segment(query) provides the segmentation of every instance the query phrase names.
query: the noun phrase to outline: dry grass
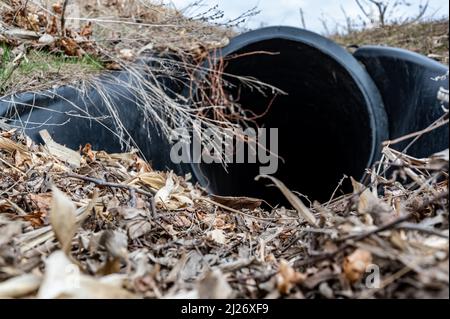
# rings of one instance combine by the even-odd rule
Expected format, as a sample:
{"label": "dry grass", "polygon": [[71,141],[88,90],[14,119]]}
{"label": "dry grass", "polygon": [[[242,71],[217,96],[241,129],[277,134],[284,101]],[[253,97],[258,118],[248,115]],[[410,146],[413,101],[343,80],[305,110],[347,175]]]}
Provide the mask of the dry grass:
{"label": "dry grass", "polygon": [[449,20],[435,21],[401,25],[390,25],[383,27],[360,31],[356,31],[346,35],[337,35],[330,37],[342,46],[383,45],[397,47],[413,51],[430,57],[448,65],[449,61]]}
{"label": "dry grass", "polygon": [[14,65],[12,57],[12,52],[6,46],[2,50],[2,59],[0,66],[0,94],[11,92],[21,92],[25,89],[30,90],[45,90],[52,87],[59,86],[63,83],[74,83],[78,80],[85,80],[99,74],[104,68],[101,62],[89,56],[80,58],[76,57],[69,57],[62,55],[49,54],[49,52],[33,50],[28,53],[23,61],[15,68],[10,66]]}
{"label": "dry grass", "polygon": [[[124,151],[139,147],[133,140],[117,115],[120,106],[103,84],[107,81],[121,85],[134,95],[145,122],[156,124],[163,136],[169,137],[176,128],[194,127],[198,135],[208,130],[218,135],[220,140],[230,141],[235,132],[231,129],[246,123],[246,115],[237,103],[230,103],[222,87],[229,85],[222,79],[223,71],[219,66],[214,70],[207,69],[203,63],[210,58],[211,52],[228,44],[229,38],[235,34],[232,27],[255,13],[251,10],[231,21],[221,24],[215,23],[222,13],[214,8],[202,11],[193,18],[187,18],[179,11],[147,0],[119,1],[78,1],[78,6],[68,7],[63,15],[51,5],[57,1],[32,0],[28,2],[24,12],[25,2],[18,0],[11,0],[1,15],[10,28],[19,27],[32,33],[32,39],[7,38],[10,46],[16,47],[9,52],[16,52],[5,66],[5,79],[3,89],[5,95],[28,91],[40,95],[40,90],[51,87],[55,80],[61,85],[68,84],[78,89],[82,98],[91,90],[96,91],[102,98],[106,107],[105,115],[113,119],[114,127],[107,128],[113,134],[120,138]],[[191,107],[186,107],[191,101],[177,92],[171,92],[158,81],[162,77],[181,82],[192,78],[192,85],[204,97],[214,91],[214,99],[205,98]],[[25,63],[37,50],[49,53],[45,58],[55,55],[68,55],[79,63],[62,65],[58,73],[51,74],[53,61],[37,63]],[[258,90],[279,91],[275,88],[253,79],[238,77],[239,81]],[[127,80],[121,80],[107,70],[124,70],[129,76]],[[49,33],[54,40],[49,44],[42,44],[37,39]],[[95,120],[84,107],[75,106],[85,116]],[[48,69],[48,82],[42,82],[42,69]],[[35,67],[26,74],[21,71],[24,64]],[[223,145],[214,145],[218,153],[223,156]],[[95,76],[102,67],[104,72],[101,80]],[[213,75],[198,79],[198,72]],[[65,36],[60,35],[64,16]],[[201,3],[196,3],[187,10],[198,7]],[[31,110],[40,105],[28,105]],[[11,108],[17,108],[13,101]]]}
{"label": "dry grass", "polygon": [[[182,13],[168,7],[147,0],[119,1],[104,0],[100,1],[71,1],[64,15],[51,8],[60,1],[40,0],[25,1],[15,0],[3,0],[1,3],[2,25],[1,43],[10,48],[11,60],[22,54],[25,59],[35,51],[45,51],[51,54],[82,57],[90,56],[107,69],[125,68],[143,54],[157,55],[168,53],[178,56],[185,62],[192,63],[200,62],[213,49],[225,46],[234,33],[230,27],[232,22],[228,25],[215,25],[206,21],[214,20],[215,16],[221,13],[216,10],[207,10],[194,18],[185,18]],[[33,84],[42,80],[37,73],[35,82],[31,74],[27,74],[29,84],[25,81],[19,81],[23,86],[6,85],[3,95],[37,89]],[[79,68],[74,81],[80,80],[84,76],[89,77],[92,73],[90,68]],[[71,73],[60,70],[60,84],[64,84]],[[43,35],[51,36],[48,44],[41,41]],[[64,19],[65,35],[61,36],[62,15]],[[49,64],[49,83],[53,80],[52,68]],[[71,41],[61,44],[64,39]],[[47,61],[42,60],[42,65]],[[14,61],[18,64],[22,61]],[[9,66],[4,64],[5,69]],[[15,80],[19,79],[17,74]]]}
{"label": "dry grass", "polygon": [[[215,18],[220,12],[216,10],[206,9],[194,18],[188,18],[180,12],[168,6],[155,4],[151,1],[134,0],[128,1],[121,0],[113,1],[90,1],[82,1],[82,15],[86,17],[84,22],[90,21],[96,25],[95,37],[101,44],[111,46],[113,42],[121,41],[113,47],[117,51],[124,49],[132,49],[137,53],[141,53],[145,50],[162,52],[167,50],[181,54],[189,53],[198,60],[206,51],[225,46],[234,32],[229,25],[218,25],[213,23]],[[111,2],[115,5],[106,5]]]}

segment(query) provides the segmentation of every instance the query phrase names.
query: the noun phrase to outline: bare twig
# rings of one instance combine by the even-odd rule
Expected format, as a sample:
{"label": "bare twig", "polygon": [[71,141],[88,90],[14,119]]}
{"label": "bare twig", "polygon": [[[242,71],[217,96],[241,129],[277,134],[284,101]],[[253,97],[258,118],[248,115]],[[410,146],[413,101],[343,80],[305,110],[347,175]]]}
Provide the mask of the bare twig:
{"label": "bare twig", "polygon": [[393,140],[383,142],[384,147],[385,146],[394,145],[407,140],[418,137],[423,136],[423,135],[432,131],[438,128],[446,125],[449,123],[449,119],[444,117],[448,117],[448,114],[444,114],[435,124],[424,129],[401,137]]}
{"label": "bare twig", "polygon": [[66,19],[65,16],[67,7],[69,0],[64,0],[63,7],[62,6],[61,20],[60,18],[61,24],[61,36],[64,36],[65,34],[65,23]]}
{"label": "bare twig", "polygon": [[145,191],[130,185],[115,183],[108,182],[100,179],[84,176],[76,174],[66,174],[66,177],[78,179],[93,183],[100,186],[115,188],[128,189],[126,190],[132,191],[132,190],[139,194],[141,194],[147,196],[151,198],[157,193],[155,192],[153,193]]}
{"label": "bare twig", "polygon": [[298,218],[290,218],[284,217],[276,218],[270,218],[260,217],[245,213],[236,209],[234,209],[225,205],[219,203],[208,198],[202,196],[201,200],[208,203],[216,206],[226,210],[230,212],[245,216],[254,219],[265,221],[270,221],[291,220],[298,220]]}
{"label": "bare twig", "polygon": [[446,234],[433,229],[429,227],[424,227],[424,226],[412,223],[407,223],[405,222],[400,224],[395,228],[400,229],[418,231],[424,233],[447,239],[449,239],[449,235],[448,233]]}
{"label": "bare twig", "polygon": [[[338,254],[353,246],[358,242],[363,240],[373,235],[383,232],[387,230],[392,229],[414,217],[414,212],[409,212],[404,216],[370,231],[357,235],[353,235],[342,238],[337,241],[340,242],[345,242],[334,251],[329,253],[323,254],[307,259],[296,262],[295,265],[296,267],[300,267],[305,265],[314,264],[321,261],[333,258]],[[431,199],[425,202],[419,207],[418,206],[417,211],[421,211],[430,205],[444,198],[448,198],[448,190]]]}
{"label": "bare twig", "polygon": [[299,10],[300,17],[302,28],[306,29],[306,27],[305,16],[304,11],[301,7]]}

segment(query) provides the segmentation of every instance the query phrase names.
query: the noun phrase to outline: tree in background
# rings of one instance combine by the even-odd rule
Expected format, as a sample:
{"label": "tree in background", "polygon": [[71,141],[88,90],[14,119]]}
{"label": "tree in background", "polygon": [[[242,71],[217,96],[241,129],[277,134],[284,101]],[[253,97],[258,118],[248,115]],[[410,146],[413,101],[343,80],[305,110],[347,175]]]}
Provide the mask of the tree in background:
{"label": "tree in background", "polygon": [[408,23],[413,23],[418,21],[422,19],[425,15],[429,8],[429,0],[419,4],[418,7],[419,11],[415,16],[411,16],[402,18],[392,18],[395,12],[403,7],[411,7],[412,3],[406,0],[355,0],[365,19],[369,20],[371,24],[380,26],[382,27],[390,23],[397,23],[401,24]]}

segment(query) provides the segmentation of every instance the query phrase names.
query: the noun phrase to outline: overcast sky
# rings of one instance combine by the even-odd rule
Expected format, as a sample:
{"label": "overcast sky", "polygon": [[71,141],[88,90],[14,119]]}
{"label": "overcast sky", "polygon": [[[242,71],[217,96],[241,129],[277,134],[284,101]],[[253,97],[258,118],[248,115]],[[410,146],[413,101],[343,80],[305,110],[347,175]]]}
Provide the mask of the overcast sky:
{"label": "overcast sky", "polygon": [[[190,9],[187,13],[193,15],[212,6],[217,5],[225,12],[226,18],[234,18],[238,16],[242,13],[256,6],[262,13],[250,19],[247,24],[247,28],[256,28],[262,25],[288,25],[301,27],[300,8],[302,8],[305,18],[306,27],[314,31],[322,33],[325,31],[321,20],[326,19],[329,29],[333,29],[338,24],[343,25],[345,20],[342,10],[343,8],[348,16],[356,18],[360,15],[360,11],[354,0],[203,0],[203,7],[196,10]],[[434,15],[436,17],[448,16],[449,8],[448,0],[429,0],[429,6],[428,15]],[[395,13],[395,16],[413,15],[419,10],[418,6],[426,0],[407,0],[412,5],[408,8],[403,8]],[[183,9],[195,1],[193,0],[162,0],[171,3],[178,9]]]}

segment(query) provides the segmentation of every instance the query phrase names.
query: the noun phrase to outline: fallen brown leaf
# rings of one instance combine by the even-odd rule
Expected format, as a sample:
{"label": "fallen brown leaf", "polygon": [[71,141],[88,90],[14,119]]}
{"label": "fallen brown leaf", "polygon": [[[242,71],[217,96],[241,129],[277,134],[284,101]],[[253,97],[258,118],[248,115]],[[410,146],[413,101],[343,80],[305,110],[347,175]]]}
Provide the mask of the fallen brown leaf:
{"label": "fallen brown leaf", "polygon": [[226,244],[227,240],[224,231],[219,229],[215,229],[208,232],[207,233],[207,238],[217,243],[222,245]]}
{"label": "fallen brown leaf", "polygon": [[76,210],[75,206],[71,200],[63,193],[54,186],[52,189],[53,194],[53,198],[49,217],[54,233],[60,244],[62,249],[65,253],[69,254],[71,249],[71,243],[76,231],[77,226],[76,219]]}
{"label": "fallen brown leaf", "polygon": [[80,32],[80,35],[84,37],[89,38],[93,33],[92,22],[89,21],[88,24],[83,26]]}
{"label": "fallen brown leaf", "polygon": [[343,270],[346,277],[350,283],[355,283],[361,280],[366,271],[368,267],[372,262],[372,254],[366,250],[358,249],[350,255],[345,258],[343,264]]}
{"label": "fallen brown leaf", "polygon": [[62,10],[63,10],[61,3],[57,2],[56,4],[55,2],[52,6],[53,11],[57,14],[62,14]]}
{"label": "fallen brown leaf", "polygon": [[131,208],[125,208],[123,207],[119,209],[120,214],[122,215],[124,219],[123,223],[128,233],[129,238],[132,240],[136,239],[146,234],[151,231],[152,227],[151,223],[149,221],[149,216],[147,211]]}
{"label": "fallen brown leaf", "polygon": [[277,288],[280,293],[284,295],[288,294],[294,286],[301,283],[306,279],[306,275],[303,274],[294,270],[286,260],[281,260],[279,266],[277,277]]}
{"label": "fallen brown leaf", "polygon": [[203,279],[199,281],[198,286],[198,295],[200,299],[229,299],[232,295],[233,291],[228,283],[224,274],[218,269],[216,269],[211,271],[207,272]]}
{"label": "fallen brown leaf", "polygon": [[260,199],[253,198],[247,197],[228,197],[215,195],[211,195],[211,198],[216,202],[231,208],[236,209],[248,209],[252,210],[260,207],[263,201]]}
{"label": "fallen brown leaf", "polygon": [[258,181],[260,178],[264,178],[272,180],[279,189],[290,203],[297,211],[301,217],[305,219],[307,222],[313,226],[317,226],[317,220],[309,208],[307,208],[299,198],[284,185],[284,183],[274,177],[266,175],[260,175],[254,179]]}
{"label": "fallen brown leaf", "polygon": [[135,296],[126,290],[122,288],[123,280],[118,277],[109,277],[95,278],[82,274],[78,266],[72,263],[62,251],[57,251],[48,257],[45,263],[45,276],[38,293],[38,298],[43,299],[51,299],[60,298],[67,299],[71,298],[80,299],[125,299],[134,298]]}
{"label": "fallen brown leaf", "polygon": [[355,195],[356,194],[360,194],[357,208],[359,213],[363,215],[368,214],[373,218],[376,224],[382,224],[387,222],[394,217],[393,210],[390,206],[373,194],[371,190],[363,185],[359,183],[352,178],[351,180],[353,185]]}
{"label": "fallen brown leaf", "polygon": [[26,296],[38,290],[42,280],[42,278],[33,274],[26,274],[16,277],[15,277],[0,283],[0,298],[17,298],[21,297]]}

